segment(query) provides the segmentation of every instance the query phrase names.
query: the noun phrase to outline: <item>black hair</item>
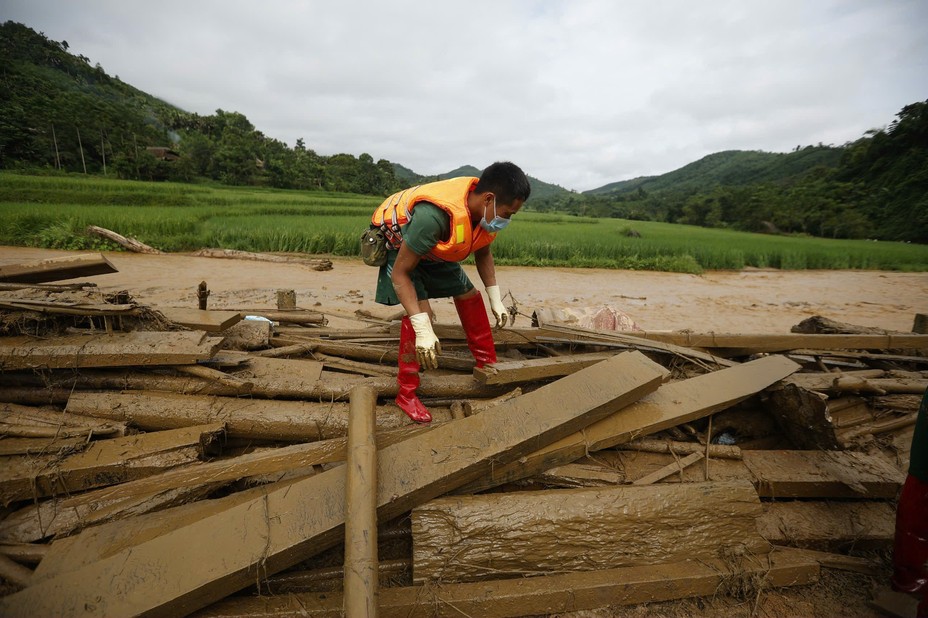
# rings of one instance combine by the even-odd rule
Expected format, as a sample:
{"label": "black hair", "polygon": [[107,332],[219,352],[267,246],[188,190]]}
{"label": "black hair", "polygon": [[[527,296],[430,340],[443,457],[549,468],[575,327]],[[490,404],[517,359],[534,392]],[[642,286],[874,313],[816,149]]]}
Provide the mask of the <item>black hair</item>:
{"label": "black hair", "polygon": [[530,197],[531,187],[528,178],[518,166],[510,162],[495,162],[486,168],[481,175],[474,191],[480,193],[491,192],[496,195],[498,203],[507,205],[512,204],[517,200],[525,201]]}

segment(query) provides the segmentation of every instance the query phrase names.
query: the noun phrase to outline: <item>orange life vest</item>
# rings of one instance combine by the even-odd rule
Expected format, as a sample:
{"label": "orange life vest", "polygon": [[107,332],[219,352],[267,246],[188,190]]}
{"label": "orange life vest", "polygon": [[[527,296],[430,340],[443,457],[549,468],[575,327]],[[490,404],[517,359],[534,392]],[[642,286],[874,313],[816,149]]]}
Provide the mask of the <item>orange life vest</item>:
{"label": "orange life vest", "polygon": [[408,222],[410,214],[416,204],[424,201],[434,204],[449,214],[451,221],[449,238],[439,242],[427,256],[437,260],[458,262],[463,260],[475,251],[488,245],[495,239],[496,234],[487,232],[480,226],[473,227],[467,205],[467,197],[476,185],[479,179],[474,177],[459,177],[416,186],[396,193],[387,198],[374,212],[371,223],[385,232],[388,240],[397,248],[401,240],[400,227]]}

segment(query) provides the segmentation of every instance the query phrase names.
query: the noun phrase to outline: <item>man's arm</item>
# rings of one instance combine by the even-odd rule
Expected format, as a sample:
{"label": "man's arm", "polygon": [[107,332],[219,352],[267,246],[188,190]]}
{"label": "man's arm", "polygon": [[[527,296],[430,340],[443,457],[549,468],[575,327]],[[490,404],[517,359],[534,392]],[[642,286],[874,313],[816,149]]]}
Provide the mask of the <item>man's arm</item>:
{"label": "man's arm", "polygon": [[392,269],[391,278],[397,297],[407,314],[411,316],[421,312],[417,295],[411,276],[412,272],[420,262],[421,257],[408,248],[406,243],[402,243],[400,247]]}
{"label": "man's arm", "polygon": [[489,245],[474,252],[475,263],[477,268],[478,274],[485,287],[491,311],[496,319],[496,327],[500,328],[506,325],[509,315],[505,308],[501,298],[501,293],[496,280],[495,269],[495,265]]}
{"label": "man's arm", "polygon": [[485,288],[497,285],[495,271],[495,265],[490,246],[488,245],[474,252],[475,263],[478,273]]}

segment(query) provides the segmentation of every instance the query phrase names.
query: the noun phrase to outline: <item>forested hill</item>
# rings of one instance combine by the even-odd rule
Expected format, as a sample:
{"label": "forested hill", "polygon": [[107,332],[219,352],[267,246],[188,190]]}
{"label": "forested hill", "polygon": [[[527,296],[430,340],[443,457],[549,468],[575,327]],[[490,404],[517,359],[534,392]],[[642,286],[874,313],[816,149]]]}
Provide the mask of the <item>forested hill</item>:
{"label": "forested hill", "polygon": [[577,215],[660,221],[770,233],[795,233],[837,238],[861,238],[928,243],[928,100],[905,105],[885,129],[869,131],[857,140],[839,147],[807,145],[787,154],[735,151],[716,153],[667,174],[613,183],[583,194],[557,195],[531,202],[533,210],[567,212]]}
{"label": "forested hill", "polygon": [[[190,113],[126,84],[83,56],[70,54],[67,41],[56,42],[24,25],[10,21],[0,24],[0,169],[43,170],[112,175],[131,179],[188,181],[210,180],[227,184],[385,195],[416,182],[480,171],[468,165],[438,176],[422,176],[404,166],[366,154],[320,155],[298,138],[293,147],[263,134],[242,113],[219,110],[207,116]],[[871,132],[854,142],[838,147],[808,146],[786,154],[734,151],[716,153],[668,174],[613,183],[582,195],[531,177],[532,195],[525,209],[599,217],[641,219],[755,231],[809,234],[819,236],[928,242],[928,101],[906,105],[886,129]]]}
{"label": "forested hill", "polygon": [[649,192],[670,190],[677,191],[708,191],[719,185],[728,186],[743,186],[755,183],[783,182],[798,179],[820,165],[832,169],[837,167],[844,152],[843,148],[819,145],[800,147],[790,153],[774,153],[759,151],[725,151],[709,155],[674,171],[662,175],[643,177],[608,184],[583,193],[591,195],[619,195],[641,190]]}

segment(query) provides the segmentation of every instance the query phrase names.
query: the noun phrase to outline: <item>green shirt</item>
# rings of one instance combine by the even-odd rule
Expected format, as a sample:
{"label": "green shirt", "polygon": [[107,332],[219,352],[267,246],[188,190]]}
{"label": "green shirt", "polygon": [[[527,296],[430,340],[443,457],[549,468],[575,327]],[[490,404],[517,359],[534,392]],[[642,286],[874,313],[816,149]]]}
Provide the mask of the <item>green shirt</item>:
{"label": "green shirt", "polygon": [[403,241],[409,249],[419,256],[425,255],[430,251],[440,242],[450,237],[450,215],[439,207],[429,202],[418,202],[410,213],[410,220],[401,229]]}

